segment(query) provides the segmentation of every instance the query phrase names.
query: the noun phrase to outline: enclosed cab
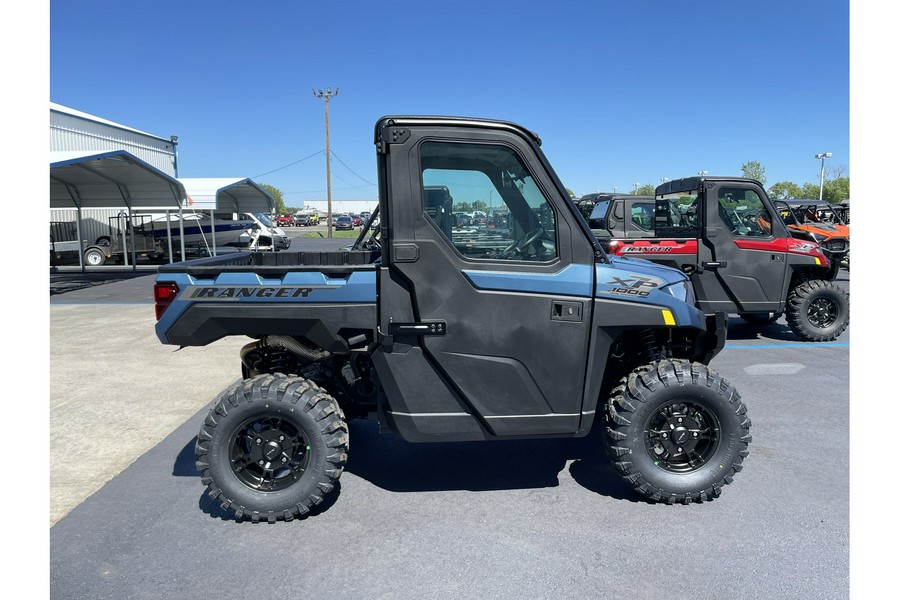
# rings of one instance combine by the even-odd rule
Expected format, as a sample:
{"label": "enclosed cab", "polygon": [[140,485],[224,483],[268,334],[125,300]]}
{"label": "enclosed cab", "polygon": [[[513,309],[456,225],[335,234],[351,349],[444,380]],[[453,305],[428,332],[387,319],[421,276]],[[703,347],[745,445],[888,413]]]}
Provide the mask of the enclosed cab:
{"label": "enclosed cab", "polygon": [[[333,489],[348,457],[348,418],[368,418],[411,443],[584,436],[598,426],[615,468],[636,491],[658,502],[698,502],[717,496],[739,470],[748,453],[750,421],[739,392],[708,364],[726,341],[724,314],[706,315],[696,307],[688,277],[679,270],[605,254],[544,156],[537,135],[512,123],[461,118],[400,116],[382,118],[374,130],[379,179],[378,226],[366,225],[349,251],[257,253],[223,262],[205,261],[161,267],[157,280],[157,335],[166,344],[202,346],[230,334],[252,337],[241,353],[243,381],[228,388],[216,400],[198,435],[197,464],[210,494],[239,514],[272,521],[303,515]],[[461,226],[457,215],[484,201],[494,222]]]}
{"label": "enclosed cab", "polygon": [[834,282],[840,267],[807,232],[791,231],[758,182],[743,178],[715,177],[692,177],[665,183],[656,189],[656,196],[608,195],[598,197],[589,221],[591,229],[611,254],[643,258],[681,270],[690,276],[699,306],[708,314],[723,311],[756,323],[772,321],[785,314],[790,328],[802,339],[808,341],[828,341],[836,339],[849,324],[849,296]]}

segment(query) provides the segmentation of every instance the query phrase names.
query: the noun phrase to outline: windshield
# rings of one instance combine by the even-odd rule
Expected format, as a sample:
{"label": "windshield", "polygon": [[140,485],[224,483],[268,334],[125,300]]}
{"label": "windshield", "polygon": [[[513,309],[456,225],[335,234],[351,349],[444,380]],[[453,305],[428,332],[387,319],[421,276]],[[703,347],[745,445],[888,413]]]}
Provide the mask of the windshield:
{"label": "windshield", "polygon": [[254,217],[263,225],[267,227],[272,227],[274,226],[270,219],[266,215],[262,213],[254,213]]}

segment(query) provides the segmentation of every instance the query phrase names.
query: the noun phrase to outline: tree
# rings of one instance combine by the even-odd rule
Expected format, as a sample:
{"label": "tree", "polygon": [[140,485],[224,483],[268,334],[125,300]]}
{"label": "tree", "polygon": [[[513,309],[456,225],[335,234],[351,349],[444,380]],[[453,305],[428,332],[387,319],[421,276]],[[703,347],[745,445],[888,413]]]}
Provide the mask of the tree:
{"label": "tree", "polygon": [[826,168],[825,173],[827,179],[834,180],[845,178],[849,169],[844,165],[835,165],[830,167]]}
{"label": "tree", "polygon": [[757,181],[764,186],[766,182],[765,169],[759,161],[748,161],[742,165],[741,170],[742,168],[743,177],[753,179]]}
{"label": "tree", "polygon": [[802,186],[800,195],[797,197],[803,199],[818,199],[819,195],[819,182],[814,183],[810,183],[806,183]]}
{"label": "tree", "polygon": [[775,199],[780,199],[782,200],[796,198],[800,198],[802,193],[800,186],[789,181],[775,183],[768,191],[769,196]]}
{"label": "tree", "polygon": [[566,187],[565,189],[568,194],[572,200],[576,200],[576,196],[574,192],[570,189]]}
{"label": "tree", "polygon": [[634,195],[647,196],[655,196],[655,187],[651,184],[645,184],[635,190]]}
{"label": "tree", "polygon": [[278,214],[286,213],[287,211],[284,203],[283,192],[279,189],[268,184],[260,184],[260,187],[275,199],[275,213]]}
{"label": "tree", "polygon": [[823,200],[833,204],[838,204],[850,198],[850,185],[848,177],[840,177],[835,179],[825,182],[823,192]]}

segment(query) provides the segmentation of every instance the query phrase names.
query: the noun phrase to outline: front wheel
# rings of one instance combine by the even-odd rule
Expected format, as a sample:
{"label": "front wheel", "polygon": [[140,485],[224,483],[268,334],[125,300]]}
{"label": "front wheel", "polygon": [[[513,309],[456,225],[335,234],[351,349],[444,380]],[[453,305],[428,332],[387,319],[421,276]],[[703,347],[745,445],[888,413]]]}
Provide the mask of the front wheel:
{"label": "front wheel", "polygon": [[195,447],[196,463],[210,497],[219,500],[223,508],[232,510],[237,518],[250,517],[255,523],[262,519],[270,522],[292,519],[306,514],[332,492],[346,462],[349,443],[347,426],[337,402],[313,383],[304,379],[277,374],[263,375],[236,383],[219,395],[201,427]]}
{"label": "front wheel", "polygon": [[804,341],[820,342],[835,340],[849,325],[849,296],[842,288],[833,282],[822,280],[810,280],[793,288],[788,297],[786,312],[787,322],[792,331]]}
{"label": "front wheel", "polygon": [[607,402],[604,418],[606,447],[617,471],[639,493],[656,501],[689,503],[700,502],[719,496],[724,485],[731,483],[749,452],[751,422],[739,394],[727,380],[705,365],[684,360],[663,360],[638,369],[622,379]]}

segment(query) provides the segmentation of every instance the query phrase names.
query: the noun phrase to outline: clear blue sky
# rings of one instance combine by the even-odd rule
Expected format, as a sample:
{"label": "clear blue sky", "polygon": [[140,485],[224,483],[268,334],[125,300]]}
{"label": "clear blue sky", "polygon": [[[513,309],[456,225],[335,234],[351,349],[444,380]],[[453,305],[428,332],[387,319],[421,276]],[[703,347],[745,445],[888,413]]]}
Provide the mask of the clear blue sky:
{"label": "clear blue sky", "polygon": [[[282,189],[288,207],[325,197],[324,102],[313,97],[312,88],[340,88],[330,105],[333,198],[374,199],[376,182],[373,125],[385,114],[429,114],[485,117],[514,121],[540,134],[544,150],[565,185],[578,194],[609,190],[697,174],[740,174],[743,162],[760,161],[768,181],[818,182],[820,165],[815,153],[833,152],[825,167],[842,166],[850,174],[849,111],[849,5],[847,0],[726,2],[718,1],[470,2],[347,1],[326,3],[288,1],[50,0],[50,100],[160,136],[179,135],[179,175],[185,177],[249,177]],[[314,154],[304,162],[273,171]]]}

